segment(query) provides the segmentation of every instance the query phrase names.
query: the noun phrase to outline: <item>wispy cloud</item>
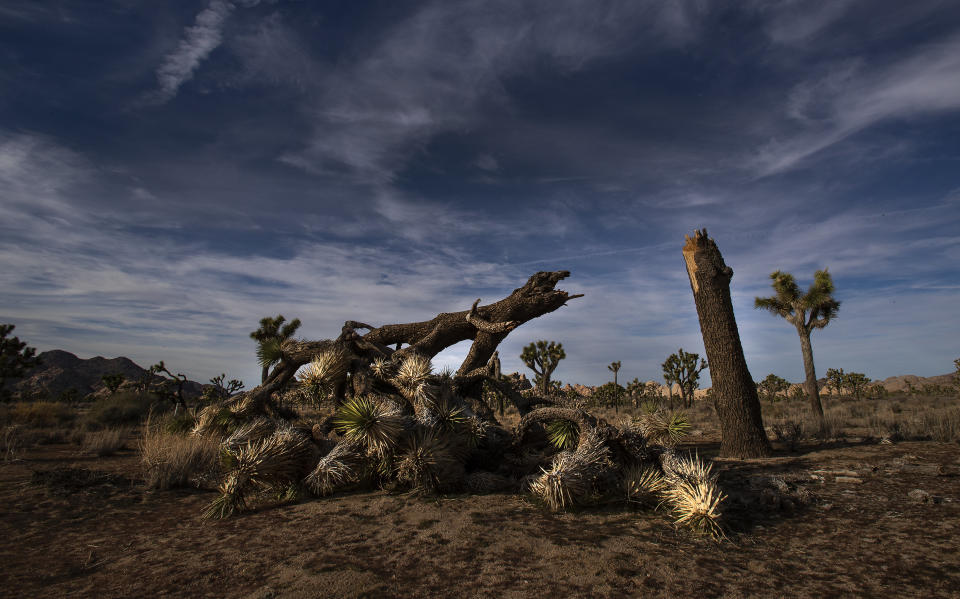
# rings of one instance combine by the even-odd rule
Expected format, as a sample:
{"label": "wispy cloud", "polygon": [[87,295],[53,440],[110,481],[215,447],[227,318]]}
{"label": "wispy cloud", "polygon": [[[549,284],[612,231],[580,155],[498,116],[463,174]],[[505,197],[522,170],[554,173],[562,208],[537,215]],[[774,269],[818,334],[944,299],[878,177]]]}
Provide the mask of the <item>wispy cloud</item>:
{"label": "wispy cloud", "polygon": [[696,3],[631,2],[620,0],[589,2],[566,0],[559,2],[460,2],[431,4],[389,30],[381,43],[363,54],[358,61],[340,66],[323,80],[321,97],[309,110],[317,130],[303,149],[285,154],[284,162],[317,173],[352,173],[364,181],[389,182],[432,136],[442,132],[467,130],[475,120],[482,104],[505,106],[508,102],[501,81],[542,56],[566,69],[579,69],[591,61],[644,44],[678,45],[689,39],[697,25]]}
{"label": "wispy cloud", "polygon": [[766,176],[796,168],[806,159],[875,125],[895,119],[907,119],[960,109],[960,37],[951,38],[919,47],[911,56],[879,68],[871,68],[861,61],[846,60],[815,79],[806,81],[796,86],[787,101],[786,114],[794,120],[792,131],[764,145],[754,159],[753,168],[759,176]]}

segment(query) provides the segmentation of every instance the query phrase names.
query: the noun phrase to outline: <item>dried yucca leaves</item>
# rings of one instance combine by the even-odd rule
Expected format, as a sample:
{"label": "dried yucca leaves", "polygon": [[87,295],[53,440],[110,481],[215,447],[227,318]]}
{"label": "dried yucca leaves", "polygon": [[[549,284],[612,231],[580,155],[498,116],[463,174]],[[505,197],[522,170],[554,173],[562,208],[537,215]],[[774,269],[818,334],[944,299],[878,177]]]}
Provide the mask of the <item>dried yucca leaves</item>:
{"label": "dried yucca leaves", "polygon": [[531,481],[529,486],[532,493],[540,498],[554,511],[563,510],[573,505],[586,502],[592,494],[594,481],[600,473],[610,453],[596,435],[588,433],[582,437],[579,445],[575,451],[563,451],[555,456],[549,469],[541,469],[543,473]]}
{"label": "dried yucca leaves", "polygon": [[435,430],[419,426],[408,438],[394,464],[394,469],[397,479],[401,482],[409,485],[413,492],[437,492],[458,484],[463,474],[463,469],[448,439],[442,436]]}
{"label": "dried yucca leaves", "polygon": [[363,460],[362,450],[357,444],[349,443],[339,443],[327,455],[323,457],[304,481],[308,488],[314,493],[321,496],[329,495],[338,489],[360,481],[360,471]]}
{"label": "dried yucca leaves", "polygon": [[292,429],[279,429],[268,437],[233,448],[222,448],[226,464],[231,469],[220,487],[221,495],[204,511],[204,516],[210,518],[222,518],[247,508],[249,496],[256,491],[288,486],[299,481],[301,474],[313,451],[312,443],[308,437]]}
{"label": "dried yucca leaves", "polygon": [[331,349],[319,353],[313,359],[297,376],[297,381],[301,396],[314,405],[318,405],[328,398],[338,384],[345,380],[349,364],[349,359],[346,353],[341,349]]}

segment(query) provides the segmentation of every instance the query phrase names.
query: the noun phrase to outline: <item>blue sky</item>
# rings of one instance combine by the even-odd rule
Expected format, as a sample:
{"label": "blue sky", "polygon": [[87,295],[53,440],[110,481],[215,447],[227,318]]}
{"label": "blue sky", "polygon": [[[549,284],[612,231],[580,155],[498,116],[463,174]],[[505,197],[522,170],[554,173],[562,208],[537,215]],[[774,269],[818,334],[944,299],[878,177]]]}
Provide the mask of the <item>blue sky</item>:
{"label": "blue sky", "polygon": [[[302,319],[301,337],[334,338],[347,318],[375,324],[414,321],[500,299],[538,270],[571,270],[561,288],[586,296],[516,330],[500,347],[505,371],[526,371],[518,357],[523,345],[542,338],[563,342],[567,355],[554,376],[565,382],[598,384],[610,379],[606,364],[621,360],[620,380],[660,378],[660,363],[677,348],[703,353],[697,318],[680,251],[686,234],[706,226],[732,268],[734,305],[750,369],[756,380],[771,372],[798,382],[803,373],[798,336],[788,323],[752,309],[753,297],[770,293],[768,273],[786,269],[806,287],[817,268],[830,267],[842,305],[838,319],[812,337],[819,374],[835,366],[880,378],[902,374],[934,375],[950,371],[960,342],[960,3],[930,1],[739,2],[516,0],[404,2],[208,0],[155,3],[5,0],[0,11],[0,319],[41,351],[60,347],[84,357],[125,355],[146,366],[159,360],[201,382],[224,371],[252,386],[259,380],[249,333],[263,316],[279,314]],[[468,348],[462,343],[437,356],[435,364],[457,366]]]}

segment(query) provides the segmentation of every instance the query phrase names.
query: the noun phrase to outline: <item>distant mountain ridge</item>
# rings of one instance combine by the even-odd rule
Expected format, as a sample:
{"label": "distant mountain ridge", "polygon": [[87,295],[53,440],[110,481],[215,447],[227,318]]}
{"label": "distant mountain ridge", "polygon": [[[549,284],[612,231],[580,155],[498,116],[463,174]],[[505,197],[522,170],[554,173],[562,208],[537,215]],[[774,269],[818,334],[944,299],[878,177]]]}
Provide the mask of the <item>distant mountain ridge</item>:
{"label": "distant mountain ridge", "polygon": [[[25,376],[9,385],[15,398],[24,399],[55,399],[71,389],[75,389],[80,398],[101,390],[105,387],[100,377],[105,375],[122,374],[126,381],[136,381],[148,376],[153,380],[161,380],[166,377],[151,374],[148,370],[141,367],[128,358],[120,357],[110,359],[99,356],[87,359],[82,359],[72,353],[62,350],[51,350],[38,354],[41,364],[27,372]],[[204,385],[188,380],[184,385],[184,394],[189,397],[201,395]]]}

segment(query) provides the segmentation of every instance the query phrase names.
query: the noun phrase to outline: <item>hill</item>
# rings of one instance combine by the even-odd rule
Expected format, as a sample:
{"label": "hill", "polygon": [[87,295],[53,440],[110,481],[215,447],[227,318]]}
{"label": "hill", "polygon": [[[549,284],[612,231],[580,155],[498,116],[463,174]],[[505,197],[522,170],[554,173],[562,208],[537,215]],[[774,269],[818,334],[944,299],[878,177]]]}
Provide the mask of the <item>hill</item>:
{"label": "hill", "polygon": [[[15,399],[56,399],[73,388],[80,398],[105,388],[100,377],[105,375],[122,374],[127,381],[135,381],[145,378],[157,381],[165,377],[153,374],[124,356],[110,359],[99,356],[85,360],[65,350],[51,350],[38,355],[42,363],[26,373],[24,377],[10,385]],[[186,396],[197,396],[202,393],[203,385],[193,381],[187,381],[183,388]]]}

